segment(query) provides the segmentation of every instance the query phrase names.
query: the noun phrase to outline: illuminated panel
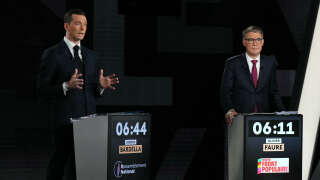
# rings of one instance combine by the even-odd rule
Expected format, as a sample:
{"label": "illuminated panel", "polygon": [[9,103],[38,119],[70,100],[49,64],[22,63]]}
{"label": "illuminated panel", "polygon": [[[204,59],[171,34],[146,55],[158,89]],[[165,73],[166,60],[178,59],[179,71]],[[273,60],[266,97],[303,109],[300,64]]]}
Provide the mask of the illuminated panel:
{"label": "illuminated panel", "polygon": [[304,116],[303,127],[303,149],[302,172],[302,180],[308,180],[311,164],[315,143],[317,130],[320,114],[320,26],[319,11],[318,13],[314,33],[307,66],[306,71],[299,107],[298,112]]}

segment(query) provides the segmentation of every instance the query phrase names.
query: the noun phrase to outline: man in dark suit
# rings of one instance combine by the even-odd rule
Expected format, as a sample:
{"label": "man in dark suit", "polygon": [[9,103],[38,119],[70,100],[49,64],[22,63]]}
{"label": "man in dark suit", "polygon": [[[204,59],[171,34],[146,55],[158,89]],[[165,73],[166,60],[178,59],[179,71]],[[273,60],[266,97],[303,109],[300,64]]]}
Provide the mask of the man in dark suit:
{"label": "man in dark suit", "polygon": [[81,45],[80,42],[84,37],[87,29],[87,22],[85,14],[82,10],[73,9],[65,13],[64,20],[64,26],[66,34],[63,40],[57,44],[45,50],[41,58],[41,62],[37,85],[39,94],[42,99],[51,101],[54,105],[54,137],[55,149],[52,157],[49,163],[47,175],[47,179],[62,180],[66,163],[70,159],[71,173],[74,180],[76,178],[75,171],[74,144],[73,143],[73,129],[69,118],[76,118],[96,113],[96,97],[102,96],[105,89],[115,89],[114,85],[119,83],[118,77],[114,74],[105,77],[101,68],[100,73],[97,64],[96,54],[90,50]]}
{"label": "man in dark suit", "polygon": [[221,103],[225,114],[225,118],[228,125],[231,125],[233,117],[238,113],[268,112],[283,111],[284,109],[279,93],[276,77],[277,62],[274,56],[265,56],[260,54],[264,43],[263,34],[263,30],[257,26],[249,26],[242,32],[243,38],[242,42],[247,52],[230,58],[226,61],[221,86]]}

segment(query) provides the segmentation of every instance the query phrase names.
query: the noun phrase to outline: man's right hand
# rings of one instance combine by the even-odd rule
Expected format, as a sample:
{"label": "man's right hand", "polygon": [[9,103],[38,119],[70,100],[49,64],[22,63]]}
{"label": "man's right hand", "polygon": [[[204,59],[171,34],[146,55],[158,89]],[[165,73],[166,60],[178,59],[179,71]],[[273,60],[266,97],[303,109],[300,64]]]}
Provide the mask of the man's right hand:
{"label": "man's right hand", "polygon": [[232,121],[235,115],[236,116],[238,113],[233,109],[232,109],[228,111],[225,115],[226,122],[228,126],[231,126],[232,122]]}
{"label": "man's right hand", "polygon": [[68,89],[76,88],[79,89],[83,89],[84,80],[79,78],[83,75],[82,74],[78,74],[78,69],[75,69],[75,71],[73,75],[72,75],[70,79],[67,83]]}

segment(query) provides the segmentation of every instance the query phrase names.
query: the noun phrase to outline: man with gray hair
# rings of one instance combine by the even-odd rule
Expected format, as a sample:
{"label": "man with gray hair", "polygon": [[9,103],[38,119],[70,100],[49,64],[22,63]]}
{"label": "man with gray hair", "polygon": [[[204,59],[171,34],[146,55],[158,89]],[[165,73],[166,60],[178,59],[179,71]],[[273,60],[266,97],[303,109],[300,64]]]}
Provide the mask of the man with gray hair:
{"label": "man with gray hair", "polygon": [[242,35],[243,36],[242,43],[246,49],[245,53],[229,58],[226,62],[221,85],[220,94],[221,100],[220,100],[225,116],[226,121],[229,126],[232,124],[233,117],[239,113],[268,112],[283,111],[284,107],[280,97],[276,77],[277,62],[275,56],[270,56],[260,55],[264,42],[263,30],[258,26],[250,26],[243,30]]}

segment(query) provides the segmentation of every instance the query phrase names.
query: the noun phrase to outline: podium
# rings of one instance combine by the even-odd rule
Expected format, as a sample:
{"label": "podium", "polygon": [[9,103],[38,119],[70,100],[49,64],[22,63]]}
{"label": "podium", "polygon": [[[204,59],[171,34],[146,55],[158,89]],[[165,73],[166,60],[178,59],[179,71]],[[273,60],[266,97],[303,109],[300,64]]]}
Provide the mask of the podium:
{"label": "podium", "polygon": [[228,127],[227,143],[228,147],[227,154],[227,180],[249,180],[253,179],[266,180],[301,180],[302,176],[302,115],[296,114],[292,115],[279,115],[271,113],[265,114],[255,113],[257,114],[243,114],[236,116],[233,120],[232,125]]}
{"label": "podium", "polygon": [[77,180],[111,180],[116,179],[131,180],[135,179],[148,180],[150,179],[150,138],[151,134],[150,129],[151,119],[151,115],[147,113],[133,113],[123,112],[121,113],[111,113],[103,115],[93,115],[71,120],[73,124],[75,155]]}

